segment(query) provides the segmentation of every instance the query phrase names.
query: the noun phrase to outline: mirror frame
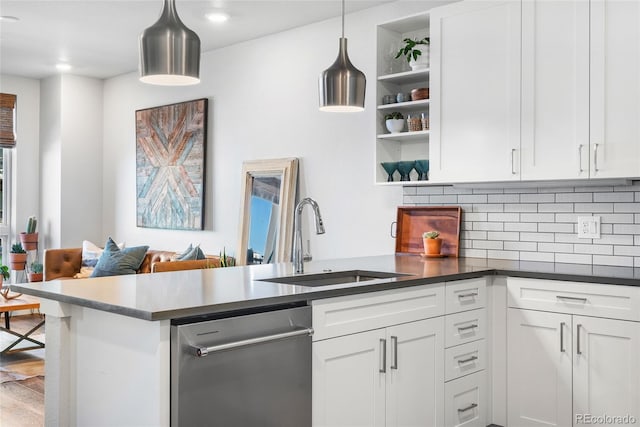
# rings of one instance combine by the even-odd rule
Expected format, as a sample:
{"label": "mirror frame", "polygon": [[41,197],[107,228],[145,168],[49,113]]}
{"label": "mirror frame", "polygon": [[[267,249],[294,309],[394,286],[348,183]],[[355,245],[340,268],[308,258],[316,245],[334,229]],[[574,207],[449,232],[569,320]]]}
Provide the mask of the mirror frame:
{"label": "mirror frame", "polygon": [[278,235],[274,262],[290,262],[293,237],[293,224],[298,173],[298,158],[282,158],[280,159],[268,159],[247,161],[243,161],[240,218],[240,227],[236,258],[237,265],[247,265],[246,260],[249,238],[251,199],[251,185],[254,177],[279,175],[282,179],[280,191],[280,214]]}

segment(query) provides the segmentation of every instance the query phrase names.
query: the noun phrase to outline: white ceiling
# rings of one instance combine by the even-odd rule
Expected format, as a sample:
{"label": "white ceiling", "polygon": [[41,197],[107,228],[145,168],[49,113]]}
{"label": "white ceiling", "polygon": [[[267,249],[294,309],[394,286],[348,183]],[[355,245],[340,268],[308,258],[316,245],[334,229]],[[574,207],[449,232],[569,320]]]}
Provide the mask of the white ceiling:
{"label": "white ceiling", "polygon": [[[162,6],[162,0],[140,0],[136,1],[114,0],[83,0],[67,1],[45,0],[38,1],[22,0],[0,0],[0,16],[13,16],[20,19],[16,22],[0,21],[0,73],[39,79],[58,73],[54,64],[65,60],[74,67],[69,73],[98,78],[107,78],[137,70],[138,64],[138,35],[158,19]],[[198,34],[201,40],[202,51],[207,51],[339,16],[341,12],[341,0],[216,0],[210,1],[176,0],[176,8],[183,22]],[[346,4],[346,13],[354,12],[388,2],[391,0],[348,0]],[[212,24],[203,15],[216,9],[230,14],[232,19],[222,24]]]}

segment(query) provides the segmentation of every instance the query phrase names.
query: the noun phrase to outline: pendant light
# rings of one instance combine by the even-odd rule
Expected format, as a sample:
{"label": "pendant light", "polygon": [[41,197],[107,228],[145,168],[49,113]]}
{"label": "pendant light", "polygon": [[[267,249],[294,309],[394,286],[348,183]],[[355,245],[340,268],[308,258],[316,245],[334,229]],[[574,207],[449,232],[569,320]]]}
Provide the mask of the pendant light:
{"label": "pendant light", "polygon": [[140,72],[140,80],[145,83],[160,85],[189,85],[199,83],[200,47],[200,40],[197,34],[185,26],[178,16],[175,5],[175,0],[164,0],[164,6],[160,17],[156,23],[143,31],[139,38]]}
{"label": "pendant light", "polygon": [[342,36],[339,43],[339,52],[336,61],[326,70],[321,75],[319,81],[320,111],[337,112],[351,112],[362,111],[364,107],[366,80],[364,73],[354,67],[349,58],[347,52],[347,40],[344,36],[345,0],[342,0]]}

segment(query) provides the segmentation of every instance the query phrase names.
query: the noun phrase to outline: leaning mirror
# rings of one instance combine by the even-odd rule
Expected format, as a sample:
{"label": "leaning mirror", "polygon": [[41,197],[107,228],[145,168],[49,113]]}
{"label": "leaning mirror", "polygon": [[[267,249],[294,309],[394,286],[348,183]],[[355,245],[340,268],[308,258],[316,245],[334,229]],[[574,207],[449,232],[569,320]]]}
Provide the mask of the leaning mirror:
{"label": "leaning mirror", "polygon": [[293,215],[294,211],[297,180],[298,158],[285,158],[248,161],[243,162],[242,182],[241,219],[237,257],[238,265],[258,264],[290,261],[293,230]]}

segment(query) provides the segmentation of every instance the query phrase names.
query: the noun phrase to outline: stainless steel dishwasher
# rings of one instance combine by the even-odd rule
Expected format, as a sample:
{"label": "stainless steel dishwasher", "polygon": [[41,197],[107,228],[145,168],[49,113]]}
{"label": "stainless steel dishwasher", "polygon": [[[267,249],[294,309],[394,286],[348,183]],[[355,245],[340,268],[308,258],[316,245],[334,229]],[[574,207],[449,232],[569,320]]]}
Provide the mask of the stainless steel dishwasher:
{"label": "stainless steel dishwasher", "polygon": [[184,427],[199,426],[249,427],[253,426],[296,427],[311,426],[311,307],[271,307],[267,312],[243,311],[220,316],[204,316],[171,322],[171,425]]}

